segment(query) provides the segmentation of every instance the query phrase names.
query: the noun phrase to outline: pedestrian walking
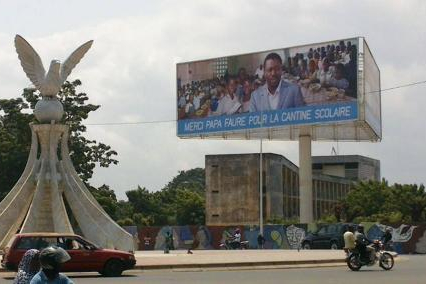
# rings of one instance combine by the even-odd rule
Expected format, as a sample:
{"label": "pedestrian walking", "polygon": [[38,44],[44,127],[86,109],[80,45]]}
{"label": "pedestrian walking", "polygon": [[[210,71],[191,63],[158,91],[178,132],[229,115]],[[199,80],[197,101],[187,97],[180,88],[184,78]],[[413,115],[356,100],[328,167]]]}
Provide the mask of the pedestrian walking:
{"label": "pedestrian walking", "polygon": [[22,259],[19,264],[18,268],[18,272],[14,280],[13,284],[29,284],[32,279],[39,270],[40,269],[39,258],[39,251],[36,249],[31,249],[26,251]]}
{"label": "pedestrian walking", "polygon": [[258,249],[262,249],[264,248],[265,240],[265,239],[261,233],[260,232],[257,238],[258,248]]}
{"label": "pedestrian walking", "polygon": [[164,253],[168,254],[169,252],[173,247],[172,248],[173,244],[173,239],[172,235],[170,231],[169,230],[166,234],[165,241],[165,248]]}

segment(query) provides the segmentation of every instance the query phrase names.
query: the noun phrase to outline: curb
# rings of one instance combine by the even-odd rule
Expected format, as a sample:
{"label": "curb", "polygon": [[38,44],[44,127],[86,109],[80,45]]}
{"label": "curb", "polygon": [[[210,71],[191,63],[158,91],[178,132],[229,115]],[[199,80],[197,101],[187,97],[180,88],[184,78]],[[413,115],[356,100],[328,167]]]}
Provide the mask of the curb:
{"label": "curb", "polygon": [[281,266],[288,265],[286,266],[295,265],[313,265],[336,264],[341,264],[345,263],[345,259],[330,259],[328,260],[309,260],[293,261],[289,261],[251,262],[243,262],[221,263],[215,263],[181,264],[170,264],[162,265],[164,264],[142,265],[137,265],[132,269],[141,270],[146,270],[169,269],[192,269],[215,268],[245,267],[268,266]]}
{"label": "curb", "polygon": [[[323,265],[328,264],[332,265],[345,263],[345,259],[329,259],[327,260],[311,260],[289,261],[249,262],[215,263],[205,263],[183,264],[158,264],[136,265],[130,270],[150,270],[173,269],[195,269],[218,268],[248,267],[267,266],[286,266],[309,265]],[[0,268],[0,273],[10,271],[0,267]]]}
{"label": "curb", "polygon": [[[173,269],[197,269],[220,268],[232,268],[236,267],[240,268],[249,267],[258,267],[291,266],[306,265],[310,265],[314,267],[316,265],[320,266],[329,265],[338,265],[345,264],[346,260],[344,258],[340,259],[336,259],[314,260],[306,260],[278,261],[273,261],[251,262],[239,262],[217,263],[198,263],[166,264],[150,264],[140,265],[136,264],[132,270],[150,270]],[[9,271],[1,267],[0,267],[0,273]],[[395,253],[394,258],[399,258],[397,253],[396,255]]]}

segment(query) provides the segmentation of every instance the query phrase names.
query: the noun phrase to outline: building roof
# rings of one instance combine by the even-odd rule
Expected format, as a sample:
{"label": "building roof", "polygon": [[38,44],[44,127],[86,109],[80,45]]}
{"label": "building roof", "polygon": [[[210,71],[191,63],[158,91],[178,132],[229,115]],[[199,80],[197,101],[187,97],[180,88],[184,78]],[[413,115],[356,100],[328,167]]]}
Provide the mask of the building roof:
{"label": "building roof", "polygon": [[366,156],[358,155],[331,155],[329,156],[312,156],[312,161],[313,163],[326,164],[337,164],[348,163],[359,162],[376,163],[380,163],[380,161]]}

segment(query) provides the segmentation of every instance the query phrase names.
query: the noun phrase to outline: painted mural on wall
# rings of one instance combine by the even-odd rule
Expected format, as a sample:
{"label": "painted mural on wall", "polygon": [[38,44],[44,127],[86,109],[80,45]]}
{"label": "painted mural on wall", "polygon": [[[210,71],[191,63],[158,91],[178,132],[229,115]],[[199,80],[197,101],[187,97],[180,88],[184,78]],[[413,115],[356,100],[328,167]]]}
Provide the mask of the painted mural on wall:
{"label": "painted mural on wall", "polygon": [[[165,246],[165,241],[167,232],[172,233],[174,249],[219,249],[221,243],[234,234],[236,226],[165,226],[163,227],[144,227],[137,230],[133,227],[126,228],[132,235],[139,239],[137,245],[140,250],[163,250]],[[426,253],[426,224],[414,225],[403,224],[396,226],[390,226],[385,224],[373,223],[364,223],[366,234],[369,239],[380,239],[383,235],[387,228],[391,228],[393,245],[395,251],[401,254],[416,253]],[[302,239],[310,232],[315,232],[322,226],[315,224],[296,224],[294,225],[265,225],[263,233],[265,240],[264,249],[299,249]],[[258,226],[238,226],[242,235],[242,240],[248,240],[250,249],[258,249],[258,238],[260,231]]]}
{"label": "painted mural on wall", "polygon": [[299,249],[301,246],[302,241],[305,237],[306,234],[305,229],[297,227],[293,225],[286,227],[286,233],[289,244],[292,249]]}
{"label": "painted mural on wall", "polygon": [[421,236],[418,240],[415,245],[414,251],[417,253],[426,254],[426,228],[424,228]]}
{"label": "painted mural on wall", "polygon": [[[405,253],[413,253],[417,252],[416,249],[411,248],[413,243],[417,244],[419,240],[418,234],[421,229],[419,226],[410,225],[402,224],[397,227],[376,223],[368,223],[368,226],[366,226],[367,236],[370,240],[377,239],[381,239],[387,229],[390,229],[392,235],[393,249],[398,253],[404,254]],[[414,234],[417,229],[417,234]],[[421,246],[421,242],[419,245]]]}

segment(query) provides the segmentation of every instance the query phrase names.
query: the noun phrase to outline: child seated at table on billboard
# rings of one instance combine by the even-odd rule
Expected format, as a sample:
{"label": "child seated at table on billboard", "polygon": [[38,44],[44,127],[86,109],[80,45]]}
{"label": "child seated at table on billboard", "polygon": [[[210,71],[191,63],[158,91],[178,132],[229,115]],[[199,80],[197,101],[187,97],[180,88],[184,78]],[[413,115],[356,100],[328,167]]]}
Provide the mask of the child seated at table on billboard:
{"label": "child seated at table on billboard", "polygon": [[211,115],[230,115],[235,113],[240,112],[241,106],[240,99],[236,93],[237,89],[237,83],[235,78],[230,78],[228,81],[225,95],[219,100],[219,104],[217,110]]}
{"label": "child seated at table on billboard", "polygon": [[317,79],[322,86],[329,85],[330,81],[333,77],[334,75],[333,68],[329,68],[331,67],[329,59],[326,57],[324,57],[322,61],[322,66],[321,64],[320,70],[317,74]]}
{"label": "child seated at table on billboard", "polygon": [[190,118],[194,116],[195,114],[195,109],[196,111],[194,104],[194,95],[190,94],[192,95],[189,95],[189,99],[185,107],[185,113],[186,117]]}
{"label": "child seated at table on billboard", "polygon": [[337,89],[342,89],[347,90],[349,86],[349,81],[345,78],[344,77],[345,69],[343,64],[341,63],[340,63],[336,65],[336,67],[334,77],[332,77],[329,81],[329,86],[339,88]]}

